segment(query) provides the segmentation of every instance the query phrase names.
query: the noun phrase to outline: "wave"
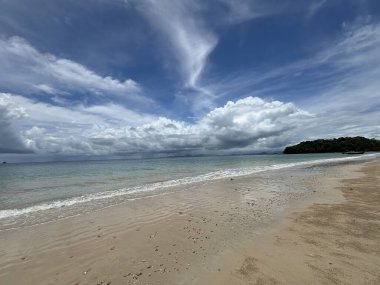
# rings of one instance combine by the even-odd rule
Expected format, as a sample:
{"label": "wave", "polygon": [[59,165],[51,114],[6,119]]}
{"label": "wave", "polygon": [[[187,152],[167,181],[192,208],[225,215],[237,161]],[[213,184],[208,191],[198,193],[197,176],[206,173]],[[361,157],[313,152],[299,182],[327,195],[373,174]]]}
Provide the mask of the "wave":
{"label": "wave", "polygon": [[41,211],[56,209],[68,206],[72,206],[78,204],[128,195],[146,192],[150,192],[155,190],[169,188],[177,186],[214,180],[225,178],[229,178],[248,175],[270,170],[275,170],[298,166],[313,165],[357,160],[374,158],[380,156],[377,154],[368,154],[359,156],[339,158],[319,159],[299,162],[275,164],[267,166],[253,167],[249,168],[227,169],[217,171],[192,177],[187,177],[178,179],[132,187],[86,195],[62,200],[58,200],[46,203],[43,203],[28,207],[19,209],[9,209],[0,211],[0,219],[15,217]]}

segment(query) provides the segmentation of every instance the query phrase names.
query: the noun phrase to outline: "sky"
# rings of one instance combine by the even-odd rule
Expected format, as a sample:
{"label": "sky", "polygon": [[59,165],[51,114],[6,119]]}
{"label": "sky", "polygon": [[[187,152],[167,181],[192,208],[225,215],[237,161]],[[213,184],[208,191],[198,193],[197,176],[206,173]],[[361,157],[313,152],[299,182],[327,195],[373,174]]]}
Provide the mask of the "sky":
{"label": "sky", "polygon": [[70,159],[146,157],[189,155],[243,154],[281,151],[284,146],[307,140],[345,136],[363,136],[380,139],[380,0],[212,0],[208,1],[152,0],[0,0],[0,160],[15,161],[63,160]]}

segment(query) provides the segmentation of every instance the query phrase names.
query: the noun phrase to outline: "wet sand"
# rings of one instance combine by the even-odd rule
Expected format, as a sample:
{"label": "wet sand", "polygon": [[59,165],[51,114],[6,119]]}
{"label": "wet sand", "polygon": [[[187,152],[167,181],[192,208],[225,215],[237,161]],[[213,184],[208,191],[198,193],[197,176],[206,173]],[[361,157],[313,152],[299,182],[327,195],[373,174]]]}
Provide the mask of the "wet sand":
{"label": "wet sand", "polygon": [[[379,268],[380,261],[379,244],[379,173],[380,165],[378,161],[361,164],[348,164],[324,167],[292,168],[276,171],[270,171],[231,180],[226,179],[195,185],[166,194],[129,201],[91,213],[39,225],[0,232],[0,284],[328,284],[377,284]],[[345,179],[343,185],[338,180]]]}
{"label": "wet sand", "polygon": [[380,284],[380,162],[369,162],[359,168],[355,174],[356,178],[344,179],[336,188],[344,195],[344,200],[335,204],[328,199],[323,203],[316,203],[300,211],[293,213],[284,221],[282,226],[269,236],[257,241],[249,247],[240,248],[224,258],[219,264],[220,273],[204,277],[203,284],[375,284]]}

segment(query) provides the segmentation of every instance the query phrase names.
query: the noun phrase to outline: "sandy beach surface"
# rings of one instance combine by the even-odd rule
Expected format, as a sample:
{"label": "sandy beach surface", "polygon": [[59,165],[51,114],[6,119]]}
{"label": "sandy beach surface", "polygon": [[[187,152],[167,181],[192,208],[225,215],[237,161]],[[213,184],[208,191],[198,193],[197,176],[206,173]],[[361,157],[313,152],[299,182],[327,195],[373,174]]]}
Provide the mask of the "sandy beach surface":
{"label": "sandy beach surface", "polygon": [[317,203],[293,213],[283,222],[282,226],[270,235],[256,241],[256,245],[242,248],[227,256],[220,264],[220,273],[206,278],[204,284],[380,284],[380,162],[376,161],[355,167],[342,167],[344,177],[349,172],[351,178],[346,178],[339,183],[336,189],[342,192],[344,200],[332,202],[326,194],[325,201]]}
{"label": "sandy beach surface", "polygon": [[380,160],[363,163],[349,163],[327,166],[297,167],[273,171],[268,171],[248,176],[197,184],[175,189],[169,193],[138,199],[77,216],[28,227],[0,231],[0,284],[198,284],[380,284]]}

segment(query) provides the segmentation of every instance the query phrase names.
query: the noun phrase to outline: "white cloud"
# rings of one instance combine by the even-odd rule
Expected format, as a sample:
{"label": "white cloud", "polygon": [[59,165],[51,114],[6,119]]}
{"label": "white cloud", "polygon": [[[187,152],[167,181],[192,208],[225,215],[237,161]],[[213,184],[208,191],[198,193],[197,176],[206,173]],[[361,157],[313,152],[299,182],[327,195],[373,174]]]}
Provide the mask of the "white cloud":
{"label": "white cloud", "polygon": [[272,147],[278,147],[282,145],[274,145],[270,138],[278,137],[296,129],[299,125],[299,120],[309,115],[292,104],[275,101],[270,102],[257,98],[250,97],[234,102],[229,102],[223,107],[214,109],[199,121],[193,124],[162,118],[134,128],[108,128],[97,132],[91,136],[92,143],[110,147],[115,153],[132,152],[182,152],[187,151],[197,153],[242,151],[241,150],[249,151],[268,148],[263,139],[267,138]]}
{"label": "white cloud", "polygon": [[233,102],[228,102],[224,107],[218,108],[210,112],[206,117],[201,120],[200,124],[206,131],[209,143],[211,147],[224,148],[240,148],[250,146],[256,143],[259,139],[271,137],[276,137],[282,135],[289,130],[294,130],[298,125],[300,119],[308,115],[307,113],[299,109],[294,105],[290,103],[284,103],[277,101],[265,101],[257,97],[249,97]]}
{"label": "white cloud", "polygon": [[14,126],[14,122],[22,119],[26,117],[26,115],[23,107],[10,103],[9,96],[5,96],[0,96],[0,153],[10,153],[14,152],[19,153],[27,152],[27,149],[22,140],[17,130]]}
{"label": "white cloud", "polygon": [[92,155],[106,155],[148,152],[196,153],[246,151],[281,147],[275,143],[284,142],[280,137],[297,129],[301,118],[308,117],[306,113],[290,103],[284,103],[277,101],[265,101],[259,98],[250,97],[233,102],[228,102],[225,106],[215,109],[198,121],[192,124],[167,118],[135,113],[120,106],[112,104],[90,107],[79,106],[69,109],[31,100],[20,96],[5,94],[0,94],[3,101],[8,106],[8,112],[18,113],[20,109],[29,119],[23,120],[21,116],[13,128],[6,127],[1,129],[11,130],[13,134],[17,134],[20,140],[29,149],[39,154],[49,154],[71,155],[75,154]]}
{"label": "white cloud", "polygon": [[[69,108],[34,101],[24,97],[11,94],[0,93],[0,114],[1,118],[0,131],[0,148],[5,149],[5,145],[19,146],[13,150],[16,152],[24,151],[21,146],[30,151],[41,152],[57,152],[61,145],[63,153],[75,153],[79,152],[84,153],[83,148],[75,151],[75,146],[83,146],[83,144],[74,144],[76,140],[84,143],[89,135],[105,128],[117,127],[121,125],[135,126],[142,123],[155,120],[155,116],[147,114],[135,112],[127,109],[122,106],[111,103],[99,106],[94,106],[88,107],[81,105],[73,106]],[[88,154],[96,154],[96,150],[89,148]],[[65,144],[72,145],[69,149]]]}
{"label": "white cloud", "polygon": [[40,52],[22,38],[16,37],[12,37],[8,39],[0,39],[0,66],[2,66],[0,73],[0,88],[16,93],[22,94],[41,93],[60,95],[66,96],[71,94],[76,96],[80,93],[89,93],[95,96],[107,96],[108,98],[117,97],[132,102],[146,102],[150,101],[139,93],[140,87],[134,80],[128,79],[121,81],[108,76],[104,77],[76,62],[49,54]]}
{"label": "white cloud", "polygon": [[10,144],[19,146],[18,151],[13,152],[33,151],[40,155],[127,155],[139,153],[205,154],[232,153],[279,150],[287,144],[307,139],[353,135],[362,135],[372,137],[378,137],[380,130],[378,125],[379,111],[370,113],[365,116],[357,114],[334,113],[330,115],[312,115],[291,103],[264,100],[257,97],[249,97],[235,101],[227,102],[224,106],[214,109],[194,123],[174,120],[163,117],[157,117],[147,114],[137,114],[118,105],[112,104],[91,107],[77,106],[71,109],[34,101],[20,96],[5,94],[0,94],[1,106],[6,106],[6,115],[1,117],[9,118],[0,124],[0,134],[12,134],[11,140],[0,140],[0,145],[3,152],[11,152],[5,146]]}

